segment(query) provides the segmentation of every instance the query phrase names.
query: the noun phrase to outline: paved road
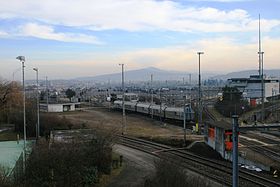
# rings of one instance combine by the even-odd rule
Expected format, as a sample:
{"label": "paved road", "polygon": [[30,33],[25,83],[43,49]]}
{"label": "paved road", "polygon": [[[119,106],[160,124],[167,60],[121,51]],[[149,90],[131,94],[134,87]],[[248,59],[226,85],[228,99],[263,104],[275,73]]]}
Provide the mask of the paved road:
{"label": "paved road", "polygon": [[114,178],[108,186],[111,187],[134,187],[143,186],[146,179],[154,174],[155,171],[154,164],[155,157],[146,153],[141,152],[137,150],[133,149],[120,145],[115,145],[114,147],[114,151],[124,156],[125,164],[125,166],[120,175]]}

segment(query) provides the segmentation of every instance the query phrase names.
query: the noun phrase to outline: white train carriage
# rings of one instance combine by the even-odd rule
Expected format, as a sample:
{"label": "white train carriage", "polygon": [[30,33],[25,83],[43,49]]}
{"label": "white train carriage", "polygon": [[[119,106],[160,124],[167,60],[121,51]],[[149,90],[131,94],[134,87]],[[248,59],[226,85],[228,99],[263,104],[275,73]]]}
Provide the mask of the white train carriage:
{"label": "white train carriage", "polygon": [[148,114],[151,112],[149,110],[150,104],[146,103],[137,103],[136,108],[136,112],[142,113],[144,114]]}
{"label": "white train carriage", "polygon": [[166,107],[165,111],[164,109],[164,115],[165,113],[164,117],[170,119],[183,120],[184,115],[184,111],[183,108],[171,107]]}
{"label": "white train carriage", "polygon": [[125,101],[124,103],[125,107],[125,111],[126,110],[130,111],[135,112],[136,108],[137,102]]}
{"label": "white train carriage", "polygon": [[117,100],[115,101],[114,102],[114,108],[117,109],[122,109],[122,101],[121,100]]}
{"label": "white train carriage", "polygon": [[[162,117],[162,118],[179,120],[183,120],[184,116],[184,109],[180,107],[181,108],[175,107],[168,107],[164,105],[160,106],[155,104],[151,105],[150,103],[142,103],[136,102],[126,101],[124,102],[125,108],[125,110],[129,111],[136,112],[148,115],[151,115],[153,111],[153,116]],[[186,110],[187,115],[186,118],[189,119],[193,120],[194,118],[194,114],[192,109],[190,108],[189,107],[187,112]],[[114,102],[114,108],[118,109],[122,109],[122,101],[120,100],[118,100]]]}
{"label": "white train carriage", "polygon": [[[154,105],[150,105],[150,114],[151,114],[155,115],[153,116],[164,117],[164,111],[166,107],[167,106],[161,106],[160,108],[160,105],[158,105],[152,104]],[[154,113],[151,113],[152,112]]]}

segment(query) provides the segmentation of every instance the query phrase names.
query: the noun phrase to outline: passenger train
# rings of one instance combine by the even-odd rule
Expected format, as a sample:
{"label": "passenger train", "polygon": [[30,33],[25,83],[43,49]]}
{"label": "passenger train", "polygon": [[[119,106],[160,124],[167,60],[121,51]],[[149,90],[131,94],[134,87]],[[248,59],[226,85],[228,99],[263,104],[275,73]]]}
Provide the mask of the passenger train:
{"label": "passenger train", "polygon": [[[170,107],[163,105],[162,106],[154,104],[148,103],[134,102],[130,101],[126,101],[124,102],[125,110],[140,113],[148,115],[152,115],[157,117],[161,117],[163,119],[180,120],[184,120],[184,111],[183,107]],[[192,107],[187,106],[186,109],[186,120],[189,121],[193,121],[194,119],[194,111],[190,108]],[[122,109],[122,102],[121,100],[117,100],[115,101],[114,102],[114,108],[117,109]]]}

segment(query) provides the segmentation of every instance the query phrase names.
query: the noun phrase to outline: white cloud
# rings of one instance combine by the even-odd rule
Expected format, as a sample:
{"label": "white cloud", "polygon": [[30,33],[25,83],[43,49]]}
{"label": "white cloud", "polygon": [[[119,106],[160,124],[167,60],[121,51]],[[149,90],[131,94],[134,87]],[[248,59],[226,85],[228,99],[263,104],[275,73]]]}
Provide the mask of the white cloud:
{"label": "white cloud", "polygon": [[19,35],[28,36],[44,39],[60,41],[67,42],[89,43],[94,44],[101,44],[101,43],[96,37],[88,35],[82,34],[71,33],[67,33],[55,32],[55,31],[51,26],[41,25],[34,23],[28,23],[19,27]]}
{"label": "white cloud", "polygon": [[[7,1],[1,1],[0,6],[0,17],[4,18],[11,17],[16,17],[37,20],[51,24],[59,24],[68,26],[88,28],[94,30],[119,29],[129,31],[163,30],[180,31],[184,32],[189,31],[214,32],[234,32],[256,30],[257,28],[256,20],[251,17],[246,10],[237,9],[226,11],[208,7],[194,8],[173,1],[139,0],[87,0],[50,0],[46,1],[26,0],[19,1],[17,0],[11,0]],[[262,24],[263,29],[269,31],[274,27],[280,25],[280,20],[264,20]],[[231,1],[229,0],[219,0],[222,1]]]}
{"label": "white cloud", "polygon": [[[237,71],[247,69],[258,69],[258,54],[257,56],[258,47],[257,43],[241,44],[236,43],[232,38],[218,38],[216,39],[209,39],[201,40],[190,45],[175,46],[162,48],[153,48],[127,52],[120,55],[118,58],[129,67],[137,68],[151,66],[159,67],[163,69],[176,70],[197,71],[197,63],[198,59],[196,51],[204,51],[205,53],[202,57],[201,67],[202,71],[229,72]],[[279,68],[279,60],[280,56],[278,52],[280,49],[280,38],[266,38],[263,39],[263,49],[265,52],[265,60],[264,65],[265,69]]]}
{"label": "white cloud", "polygon": [[224,3],[233,2],[240,2],[251,1],[255,1],[253,0],[188,0],[191,1],[198,1],[213,2],[226,2]]}
{"label": "white cloud", "polygon": [[4,37],[8,36],[8,33],[4,31],[1,31],[0,29],[0,37]]}

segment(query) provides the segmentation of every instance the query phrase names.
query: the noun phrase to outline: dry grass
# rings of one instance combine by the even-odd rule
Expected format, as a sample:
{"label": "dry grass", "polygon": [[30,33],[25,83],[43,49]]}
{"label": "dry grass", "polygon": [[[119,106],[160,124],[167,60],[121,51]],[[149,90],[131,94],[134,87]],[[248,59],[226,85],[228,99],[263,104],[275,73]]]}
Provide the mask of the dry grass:
{"label": "dry grass", "polygon": [[[168,124],[164,127],[162,123],[151,119],[145,116],[138,115],[134,114],[127,114],[126,119],[127,128],[126,129],[127,134],[139,137],[144,137],[142,136],[151,137],[157,137],[155,136],[164,137],[177,137],[182,138],[183,134],[182,128],[172,125]],[[69,113],[65,115],[62,115],[69,119],[74,123],[87,125],[85,127],[92,128],[97,128],[101,127],[105,129],[112,130],[112,129],[121,131],[122,121],[122,116],[121,112],[109,112],[108,110],[96,109],[94,110],[76,113]]]}

